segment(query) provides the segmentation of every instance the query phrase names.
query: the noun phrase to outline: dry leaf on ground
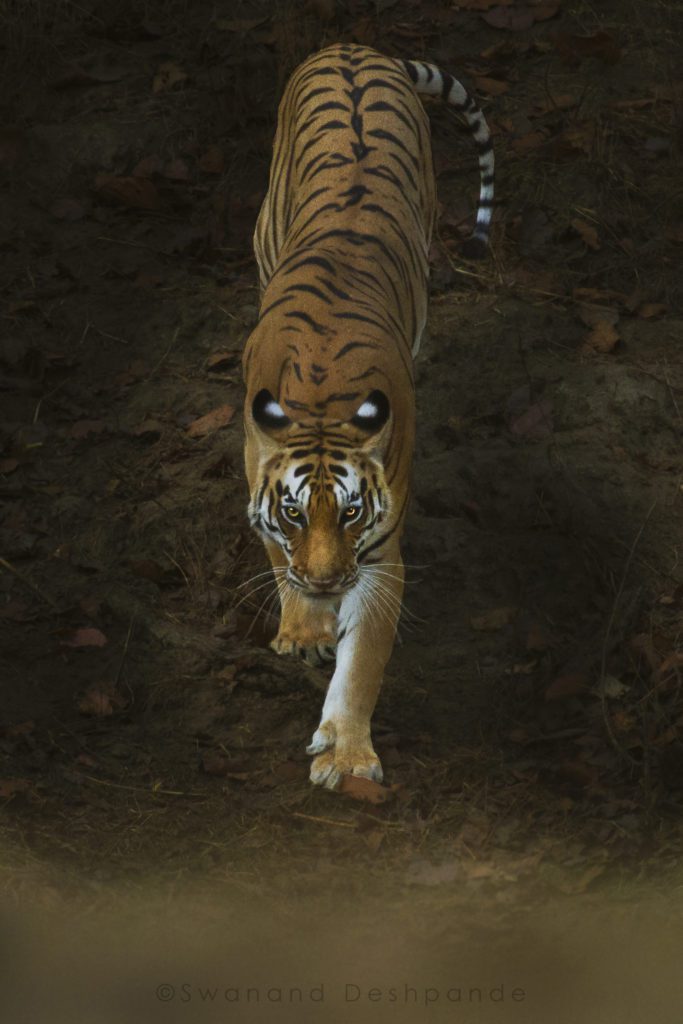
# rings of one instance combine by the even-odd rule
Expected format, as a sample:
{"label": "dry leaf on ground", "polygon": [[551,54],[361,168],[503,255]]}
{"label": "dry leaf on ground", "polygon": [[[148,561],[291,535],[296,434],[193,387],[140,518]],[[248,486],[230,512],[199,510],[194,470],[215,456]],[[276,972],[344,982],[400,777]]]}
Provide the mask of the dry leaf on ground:
{"label": "dry leaf on ground", "polygon": [[98,174],[95,180],[95,188],[102,195],[126,207],[137,209],[156,210],[161,207],[161,199],[153,183],[145,178],[130,176],[118,176],[107,174]]}
{"label": "dry leaf on ground", "polygon": [[540,3],[533,5],[503,6],[499,5],[480,15],[491,27],[515,32],[528,30],[535,22],[548,20],[556,15],[559,9],[559,0],[544,0]]}
{"label": "dry leaf on ground", "polygon": [[382,804],[395,796],[396,787],[388,787],[370,779],[354,775],[343,775],[338,792],[358,800],[368,802],[372,804]]}
{"label": "dry leaf on ground", "polygon": [[662,303],[651,303],[645,302],[637,310],[638,318],[649,319],[665,315],[669,311],[667,306]]}
{"label": "dry leaf on ground", "polygon": [[510,420],[509,427],[512,434],[532,440],[538,440],[550,436],[553,432],[553,402],[549,399],[543,399],[532,404],[520,415]]}
{"label": "dry leaf on ground", "polygon": [[500,95],[508,91],[510,87],[509,83],[498,79],[486,76],[474,76],[474,83],[477,91],[484,94],[494,96]]}
{"label": "dry leaf on ground", "polygon": [[600,304],[609,302],[615,300],[622,303],[626,300],[625,293],[612,289],[602,289],[590,287],[577,287],[572,290],[572,298],[576,301],[589,304],[594,303]]}
{"label": "dry leaf on ground", "polygon": [[612,352],[620,339],[620,335],[613,325],[605,321],[600,321],[591,330],[584,340],[583,351],[607,353]]}
{"label": "dry leaf on ground", "polygon": [[531,151],[540,147],[548,140],[548,135],[544,132],[540,130],[528,132],[512,140],[511,145],[514,151],[521,155]]}
{"label": "dry leaf on ground", "polygon": [[226,426],[232,421],[235,411],[234,407],[224,404],[212,410],[208,413],[191,423],[187,428],[187,434],[191,437],[203,437],[221,428]]}
{"label": "dry leaf on ground", "polygon": [[571,221],[571,226],[581,238],[588,247],[594,251],[600,250],[601,246],[598,235],[597,230],[595,226],[579,218],[576,218]]}
{"label": "dry leaf on ground", "polygon": [[83,714],[95,717],[107,717],[112,715],[116,709],[124,708],[128,702],[123,696],[113,685],[104,683],[90,686],[85,692],[78,704],[78,710]]}
{"label": "dry leaf on ground", "polygon": [[92,646],[101,647],[107,644],[107,638],[99,629],[92,627],[83,627],[76,630],[69,634],[61,640],[62,646],[77,648]]}

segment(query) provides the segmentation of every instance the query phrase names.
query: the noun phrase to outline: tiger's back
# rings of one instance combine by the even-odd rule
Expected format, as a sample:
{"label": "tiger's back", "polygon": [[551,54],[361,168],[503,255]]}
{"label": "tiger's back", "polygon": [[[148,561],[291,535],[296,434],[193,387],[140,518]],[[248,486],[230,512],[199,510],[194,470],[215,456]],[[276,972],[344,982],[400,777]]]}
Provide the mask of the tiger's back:
{"label": "tiger's back", "polygon": [[330,47],[309,59],[291,77],[280,106],[269,189],[255,231],[255,249],[261,273],[262,303],[259,326],[246,353],[247,400],[264,387],[277,396],[284,411],[337,420],[350,420],[363,397],[380,378],[401,428],[401,446],[408,465],[413,424],[412,352],[418,344],[427,316],[428,251],[436,207],[428,118],[407,73],[394,61],[361,47]]}

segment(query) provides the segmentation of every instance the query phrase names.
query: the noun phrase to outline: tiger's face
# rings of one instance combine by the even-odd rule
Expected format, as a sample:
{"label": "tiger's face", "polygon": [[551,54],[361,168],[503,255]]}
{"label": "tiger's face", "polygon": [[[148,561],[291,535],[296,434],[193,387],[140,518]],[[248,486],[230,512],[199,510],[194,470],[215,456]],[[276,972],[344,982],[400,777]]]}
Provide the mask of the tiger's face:
{"label": "tiger's face", "polygon": [[279,546],[287,559],[286,581],[296,590],[314,598],[336,601],[358,581],[363,563],[383,536],[392,510],[391,494],[385,478],[381,454],[381,435],[389,417],[388,407],[373,393],[349,423],[301,425],[288,421],[272,398],[254,402],[254,419],[261,431],[269,429],[270,444],[262,445],[260,463],[248,512],[251,524],[264,539]]}

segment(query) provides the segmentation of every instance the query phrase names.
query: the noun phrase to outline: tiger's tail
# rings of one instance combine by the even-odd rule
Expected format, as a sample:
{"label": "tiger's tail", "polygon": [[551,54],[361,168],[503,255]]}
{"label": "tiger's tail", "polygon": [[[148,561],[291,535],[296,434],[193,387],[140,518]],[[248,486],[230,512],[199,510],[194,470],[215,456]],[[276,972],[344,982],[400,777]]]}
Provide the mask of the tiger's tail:
{"label": "tiger's tail", "polygon": [[489,128],[482,112],[473,98],[461,83],[451,75],[430,64],[421,61],[399,60],[401,64],[411,79],[418,94],[439,96],[461,113],[467,122],[477,146],[480,175],[480,188],[475,229],[472,237],[484,246],[488,246],[493,208],[494,190],[494,155]]}

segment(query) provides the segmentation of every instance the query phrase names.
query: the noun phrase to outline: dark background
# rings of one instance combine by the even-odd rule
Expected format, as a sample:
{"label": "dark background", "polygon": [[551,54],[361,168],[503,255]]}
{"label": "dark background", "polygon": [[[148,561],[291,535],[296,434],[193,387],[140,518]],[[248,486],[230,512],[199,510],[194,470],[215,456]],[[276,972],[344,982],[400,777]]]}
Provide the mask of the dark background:
{"label": "dark background", "polygon": [[[0,552],[2,891],[9,904],[84,907],[144,891],[209,887],[221,899],[245,894],[282,906],[301,898],[450,910],[464,927],[512,933],[543,900],[565,907],[639,901],[643,886],[662,897],[678,883],[683,755],[681,530],[683,373],[680,266],[683,237],[680,5],[659,2],[425,3],[316,0],[306,4],[6,0],[0,6],[2,82],[0,148],[0,401]],[[408,569],[407,610],[374,721],[388,788],[370,802],[311,789],[304,747],[317,721],[326,676],[268,652],[276,624],[273,587],[245,583],[267,563],[248,527],[242,462],[240,353],[259,303],[250,237],[266,181],[278,97],[290,71],[311,51],[338,39],[441,64],[476,90],[494,135],[499,199],[490,257],[474,264],[459,255],[477,204],[476,152],[453,112],[430,103],[441,210],[433,258],[430,330],[417,362],[419,429],[412,508],[404,545]]]}

